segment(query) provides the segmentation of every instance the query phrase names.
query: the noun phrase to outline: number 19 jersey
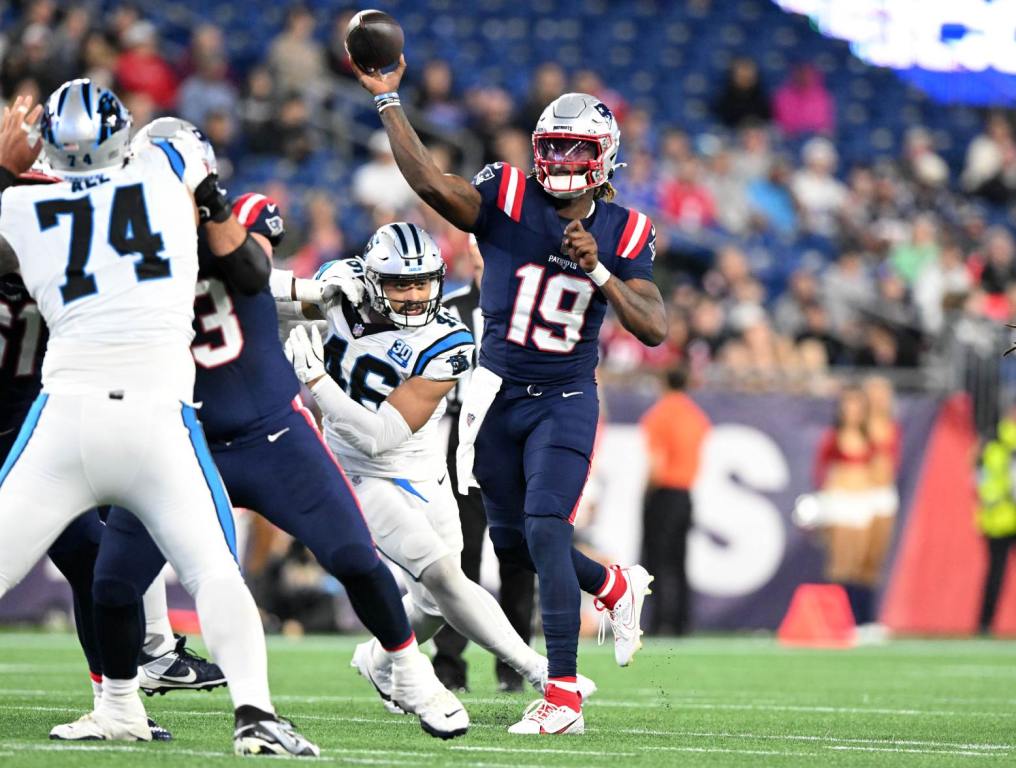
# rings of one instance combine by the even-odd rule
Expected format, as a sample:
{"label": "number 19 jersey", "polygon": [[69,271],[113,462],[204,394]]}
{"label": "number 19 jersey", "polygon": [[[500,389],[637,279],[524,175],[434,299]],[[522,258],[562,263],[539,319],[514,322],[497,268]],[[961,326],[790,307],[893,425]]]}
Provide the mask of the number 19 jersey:
{"label": "number 19 jersey", "polygon": [[182,179],[188,161],[169,141],[141,150],[128,164],[85,175],[73,175],[51,185],[15,187],[5,190],[0,208],[0,232],[18,255],[22,278],[45,320],[51,334],[43,367],[43,390],[50,392],[76,393],[129,387],[170,392],[188,402],[193,392],[194,367],[188,349],[192,337],[193,299],[198,266],[194,202]]}
{"label": "number 19 jersey", "polygon": [[[416,376],[442,381],[457,380],[469,371],[474,353],[474,338],[463,324],[441,309],[433,322],[419,328],[402,328],[389,324],[364,322],[357,311],[344,300],[328,311],[329,332],[325,345],[325,366],[328,373],[352,399],[371,411],[376,411],[392,391],[409,378]],[[447,471],[445,446],[438,431],[438,424],[446,408],[446,401],[442,399],[427,423],[401,445],[376,457],[367,456],[351,445],[336,431],[330,418],[324,418],[326,440],[348,474],[415,480],[440,480]],[[317,274],[325,279],[328,275],[327,266]]]}
{"label": "number 19 jersey", "polygon": [[[480,365],[514,383],[551,385],[593,380],[598,358],[598,337],[608,301],[576,263],[560,251],[567,220],[559,216],[552,199],[535,179],[508,164],[498,163],[486,166],[473,180],[483,199],[480,215],[473,227],[485,264],[479,295],[485,325],[480,350]],[[597,242],[600,262],[621,281],[637,278],[653,281],[652,263],[655,256],[655,232],[647,215],[609,202],[597,201],[590,216],[581,222]]]}

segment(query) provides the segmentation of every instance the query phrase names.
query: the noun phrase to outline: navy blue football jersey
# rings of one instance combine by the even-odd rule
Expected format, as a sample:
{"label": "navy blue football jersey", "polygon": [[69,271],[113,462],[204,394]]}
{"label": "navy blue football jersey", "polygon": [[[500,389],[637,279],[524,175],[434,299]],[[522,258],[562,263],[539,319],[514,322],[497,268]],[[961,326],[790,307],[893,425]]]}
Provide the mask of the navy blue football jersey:
{"label": "navy blue football jersey", "polygon": [[[301,388],[279,340],[276,305],[268,287],[252,297],[231,289],[220,273],[218,261],[201,237],[199,241],[199,275],[195,303],[195,337],[192,348],[197,370],[194,401],[202,404],[199,413],[206,435],[210,441],[226,441],[270,427],[282,411],[291,410],[291,403]],[[234,202],[233,211],[248,230],[263,235],[276,244],[284,234],[283,220],[276,204],[262,195],[245,195]]]}
{"label": "navy blue football jersey", "polygon": [[[538,181],[512,166],[498,163],[486,166],[473,180],[483,199],[481,212],[473,228],[485,263],[480,292],[484,324],[479,363],[510,382],[551,385],[593,379],[598,359],[598,335],[608,305],[604,296],[573,260],[560,251],[567,220],[561,217]],[[609,202],[596,201],[592,214],[581,222],[597,241],[600,262],[618,279],[653,279],[652,263],[655,256],[655,231],[647,215]]]}
{"label": "navy blue football jersey", "polygon": [[0,433],[20,427],[25,415],[41,389],[42,363],[48,337],[48,331],[34,300],[30,296],[21,278],[16,273],[0,276]]}

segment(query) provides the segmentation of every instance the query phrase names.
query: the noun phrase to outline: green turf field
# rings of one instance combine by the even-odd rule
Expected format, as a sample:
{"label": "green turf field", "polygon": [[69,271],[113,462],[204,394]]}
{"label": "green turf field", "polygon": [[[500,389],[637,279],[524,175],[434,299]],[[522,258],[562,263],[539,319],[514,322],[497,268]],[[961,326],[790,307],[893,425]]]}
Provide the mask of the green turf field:
{"label": "green turf field", "polygon": [[[883,647],[831,652],[782,649],[766,638],[710,638],[649,642],[628,670],[615,667],[610,646],[582,645],[581,669],[596,680],[601,690],[586,706],[586,736],[530,739],[504,733],[533,696],[496,694],[490,658],[471,652],[474,692],[462,696],[473,721],[468,736],[444,743],[423,734],[413,718],[387,715],[366,684],[347,666],[354,639],[324,637],[299,640],[270,639],[271,677],[277,706],[322,747],[324,763],[345,765],[422,766],[464,765],[529,768],[614,766],[618,764],[706,766],[749,765],[800,766],[945,766],[1016,765],[1016,644],[997,641],[899,641]],[[175,741],[163,744],[66,745],[45,740],[50,726],[81,714],[91,701],[74,637],[54,634],[0,633],[0,766],[215,766],[230,760],[230,708],[227,693],[178,693],[146,700],[150,714],[175,733]]]}

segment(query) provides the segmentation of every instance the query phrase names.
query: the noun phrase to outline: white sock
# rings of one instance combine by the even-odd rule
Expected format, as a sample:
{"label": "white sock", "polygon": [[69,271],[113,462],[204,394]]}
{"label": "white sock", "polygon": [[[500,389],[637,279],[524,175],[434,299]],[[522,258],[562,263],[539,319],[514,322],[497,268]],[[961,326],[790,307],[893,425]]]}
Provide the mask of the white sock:
{"label": "white sock", "polygon": [[168,617],[168,611],[166,595],[166,585],[164,576],[165,566],[145,593],[143,599],[144,610],[146,622],[146,633],[143,649],[145,654],[152,657],[161,656],[175,648],[175,640]]}
{"label": "white sock", "polygon": [[547,661],[524,642],[512,626],[494,597],[481,586],[465,577],[461,571],[456,569],[450,577],[445,570],[446,580],[439,585],[427,585],[447,623],[460,634],[479,645],[506,663],[532,683],[540,683]]}
{"label": "white sock", "polygon": [[97,709],[102,696],[102,679],[96,680],[90,676],[90,682],[93,693],[93,710]]}
{"label": "white sock", "polygon": [[194,595],[203,637],[211,655],[224,672],[234,707],[249,705],[274,715],[267,678],[267,656],[263,629],[256,605],[238,570],[218,574],[197,584]]}
{"label": "white sock", "polygon": [[132,719],[145,716],[144,707],[138,695],[139,683],[137,675],[129,679],[115,679],[104,677],[101,686],[102,694],[96,709],[110,716],[121,719]]}

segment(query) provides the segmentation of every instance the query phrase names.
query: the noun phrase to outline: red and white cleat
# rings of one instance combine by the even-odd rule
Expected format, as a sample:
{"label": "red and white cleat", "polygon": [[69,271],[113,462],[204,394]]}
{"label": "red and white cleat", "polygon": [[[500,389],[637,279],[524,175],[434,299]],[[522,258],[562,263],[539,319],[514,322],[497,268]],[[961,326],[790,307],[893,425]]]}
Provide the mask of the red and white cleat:
{"label": "red and white cleat", "polygon": [[651,594],[649,586],[654,579],[641,564],[622,568],[614,567],[624,578],[627,585],[623,593],[616,601],[612,609],[605,610],[601,602],[597,601],[597,605],[605,614],[601,619],[598,642],[602,644],[605,636],[605,623],[608,618],[614,636],[615,644],[615,659],[619,666],[627,666],[635,654],[642,646],[641,612],[647,595]]}
{"label": "red and white cleat", "polygon": [[584,720],[582,712],[563,705],[557,705],[543,699],[532,702],[527,708],[519,722],[509,727],[508,732],[514,734],[531,735],[552,734],[550,735],[580,734],[584,733]]}

